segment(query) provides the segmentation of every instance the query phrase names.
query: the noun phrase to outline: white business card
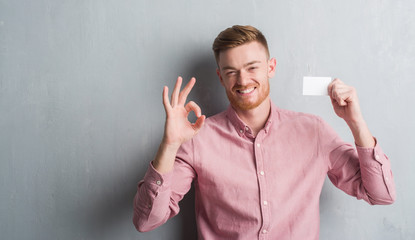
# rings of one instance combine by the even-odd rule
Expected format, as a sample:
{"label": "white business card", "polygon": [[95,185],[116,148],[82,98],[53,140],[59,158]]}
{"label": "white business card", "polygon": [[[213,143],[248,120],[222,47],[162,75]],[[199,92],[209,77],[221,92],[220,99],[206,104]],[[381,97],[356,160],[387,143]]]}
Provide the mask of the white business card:
{"label": "white business card", "polygon": [[331,77],[316,77],[304,76],[303,79],[303,95],[324,96],[324,95],[328,96],[328,86],[331,82],[332,81]]}

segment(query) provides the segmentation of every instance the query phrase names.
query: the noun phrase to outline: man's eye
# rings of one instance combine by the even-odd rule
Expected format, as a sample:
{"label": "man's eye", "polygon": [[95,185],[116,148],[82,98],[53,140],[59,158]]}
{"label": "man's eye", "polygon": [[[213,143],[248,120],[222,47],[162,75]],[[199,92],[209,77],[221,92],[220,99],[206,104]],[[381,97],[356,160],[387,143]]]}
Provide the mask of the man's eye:
{"label": "man's eye", "polygon": [[228,76],[234,75],[236,72],[234,71],[230,71],[226,73]]}
{"label": "man's eye", "polygon": [[252,71],[258,68],[256,67],[250,67],[249,70]]}

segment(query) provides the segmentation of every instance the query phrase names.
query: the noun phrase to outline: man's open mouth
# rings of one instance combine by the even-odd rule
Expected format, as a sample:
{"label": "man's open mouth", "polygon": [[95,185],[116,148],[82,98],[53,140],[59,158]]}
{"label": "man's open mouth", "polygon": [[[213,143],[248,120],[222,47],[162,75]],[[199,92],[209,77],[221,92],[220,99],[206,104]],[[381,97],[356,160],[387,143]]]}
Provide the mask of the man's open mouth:
{"label": "man's open mouth", "polygon": [[256,87],[252,87],[250,88],[237,90],[238,93],[244,94],[248,94],[252,92],[256,89]]}

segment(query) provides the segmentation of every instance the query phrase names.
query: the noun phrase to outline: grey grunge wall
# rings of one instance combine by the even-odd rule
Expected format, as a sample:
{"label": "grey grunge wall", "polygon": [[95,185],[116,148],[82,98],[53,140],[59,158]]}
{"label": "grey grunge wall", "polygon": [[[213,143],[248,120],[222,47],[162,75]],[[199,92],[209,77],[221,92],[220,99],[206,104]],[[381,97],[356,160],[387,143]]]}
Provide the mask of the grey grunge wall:
{"label": "grey grunge wall", "polygon": [[137,183],[143,176],[157,149],[162,136],[165,116],[161,96],[163,85],[172,87],[179,74],[187,81],[194,75],[198,81],[189,98],[200,104],[203,113],[209,116],[225,109],[229,103],[215,73],[216,68],[211,45],[218,32],[234,24],[249,24],[258,27],[268,38],[271,55],[277,59],[277,75],[270,80],[272,100],[278,107],[315,114],[322,117],[347,141],[353,141],[346,124],[333,113],[328,97],[302,96],[302,76],[336,76],[357,89],[363,113],[373,134],[391,160],[397,191],[397,200],[392,206],[371,206],[345,194],[326,181],[321,196],[321,239],[415,239],[415,153],[415,117],[413,95],[415,91],[415,2],[408,0],[329,1],[321,0],[267,1],[263,0],[241,1],[157,1],[37,0],[0,0],[0,230],[2,239],[196,239],[192,192],[181,202],[181,213],[163,226],[149,233],[137,233],[132,223],[132,203]]}

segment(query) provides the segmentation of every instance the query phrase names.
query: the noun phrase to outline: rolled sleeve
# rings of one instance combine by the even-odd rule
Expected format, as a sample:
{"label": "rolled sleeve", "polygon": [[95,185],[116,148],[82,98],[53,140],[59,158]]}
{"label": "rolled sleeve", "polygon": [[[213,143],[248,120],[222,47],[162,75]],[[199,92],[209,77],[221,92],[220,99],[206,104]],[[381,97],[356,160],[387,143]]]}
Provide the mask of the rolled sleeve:
{"label": "rolled sleeve", "polygon": [[365,187],[368,192],[370,199],[369,199],[372,204],[390,204],[394,202],[396,197],[395,185],[391,169],[391,165],[389,160],[379,145],[376,140],[376,146],[372,148],[367,148],[361,147],[356,145],[357,152],[359,157],[361,171],[363,183]]}
{"label": "rolled sleeve", "polygon": [[133,222],[137,229],[142,232],[153,230],[164,223],[169,219],[178,214],[180,208],[178,203],[189,190],[195,174],[194,170],[188,162],[192,155],[191,143],[183,144],[179,150],[174,165],[173,170],[167,173],[162,174],[155,169],[151,162],[143,179],[143,180],[138,183],[137,190],[134,200],[134,211]]}
{"label": "rolled sleeve", "polygon": [[154,167],[152,163],[150,163],[147,171],[143,179],[144,184],[148,184],[148,189],[150,189],[155,196],[156,196],[158,192],[161,192],[171,187],[171,181],[173,173],[173,171],[163,174],[159,173]]}
{"label": "rolled sleeve", "polygon": [[371,205],[384,205],[393,203],[396,197],[395,186],[392,175],[390,162],[379,145],[375,137],[375,146],[370,148],[357,146],[346,143],[334,132],[334,130],[323,121],[321,121],[320,133],[321,151],[326,155],[329,162],[328,177],[334,185],[348,194],[354,196],[358,199],[363,199]]}
{"label": "rolled sleeve", "polygon": [[155,228],[167,220],[168,215],[165,213],[168,213],[167,209],[169,205],[172,177],[173,173],[171,172],[163,174],[159,173],[153,166],[151,162],[142,181],[139,182],[137,188],[137,193],[134,199],[134,218],[133,222],[138,230],[143,232],[151,230]]}

